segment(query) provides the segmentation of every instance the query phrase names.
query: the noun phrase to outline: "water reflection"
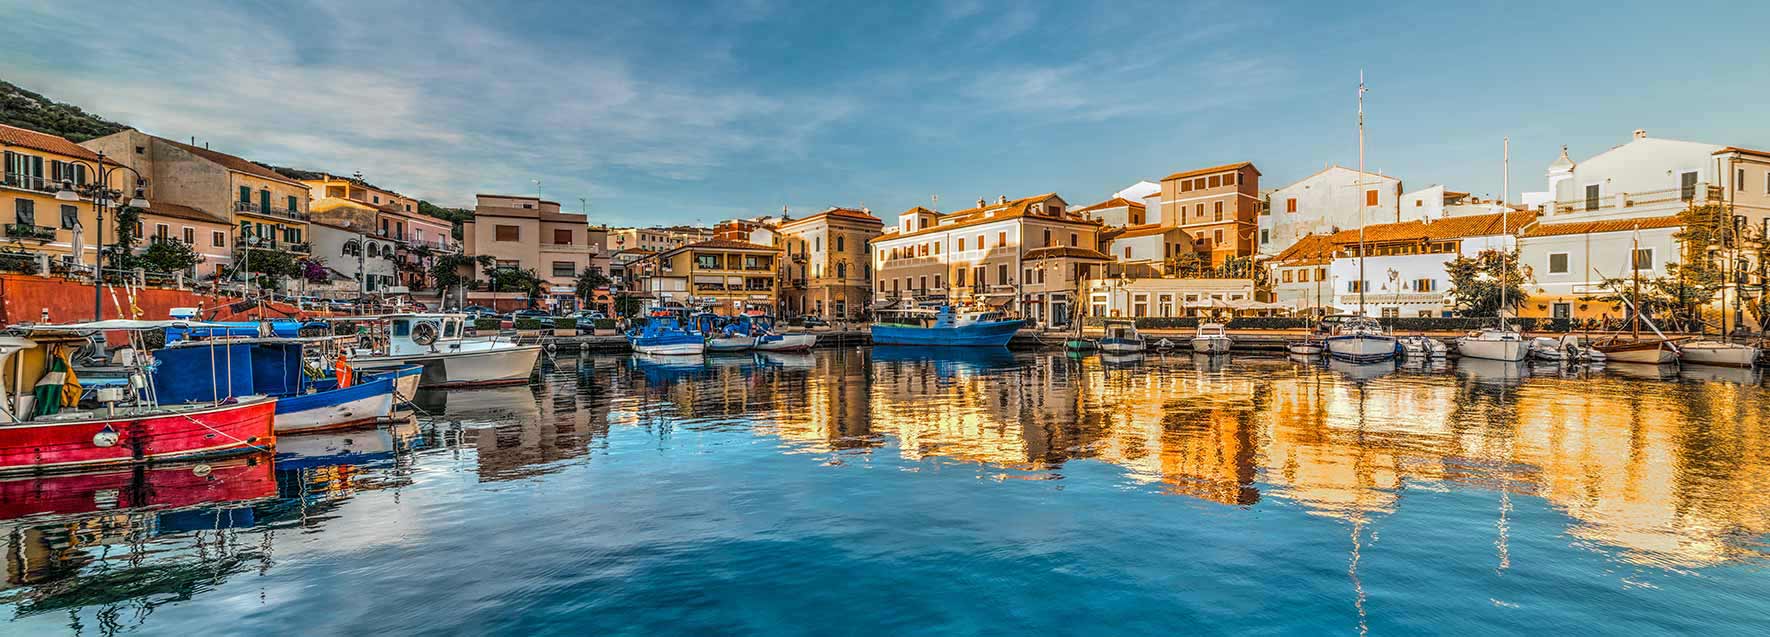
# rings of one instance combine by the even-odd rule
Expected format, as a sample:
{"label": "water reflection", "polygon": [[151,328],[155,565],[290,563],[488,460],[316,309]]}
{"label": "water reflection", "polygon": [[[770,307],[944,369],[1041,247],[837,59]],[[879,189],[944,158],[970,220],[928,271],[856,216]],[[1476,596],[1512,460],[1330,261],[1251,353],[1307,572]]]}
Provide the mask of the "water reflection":
{"label": "water reflection", "polygon": [[[0,483],[0,514],[8,542],[6,581],[0,600],[19,621],[50,617],[70,629],[114,632],[144,625],[157,608],[276,576],[291,553],[366,547],[415,550],[427,541],[419,529],[488,517],[510,517],[514,528],[554,524],[545,508],[496,508],[511,484],[586,486],[596,498],[596,467],[633,467],[610,449],[617,439],[644,441],[647,457],[711,467],[757,459],[678,442],[711,439],[795,463],[817,489],[835,490],[841,466],[890,466],[899,470],[866,474],[839,494],[859,507],[900,505],[883,494],[900,481],[935,490],[937,476],[956,474],[1112,496],[1104,511],[1071,510],[1077,500],[1040,500],[1055,516],[1084,516],[1106,536],[1151,500],[1217,512],[1188,522],[1279,534],[1264,521],[1283,512],[1336,530],[1331,539],[1286,548],[1296,557],[1332,553],[1336,582],[1308,584],[1349,600],[1361,628],[1368,619],[1373,549],[1422,556],[1471,547],[1382,544],[1382,525],[1410,513],[1448,528],[1478,528],[1482,571],[1512,573],[1533,558],[1567,560],[1569,547],[1637,568],[1677,572],[1735,564],[1763,565],[1770,524],[1770,405],[1753,370],[1523,364],[1488,361],[1352,364],[1309,358],[1194,356],[1186,352],[1132,356],[846,348],[803,354],[765,353],[695,357],[568,357],[545,363],[539,386],[421,393],[414,418],[389,427],[282,438],[272,457]],[[668,544],[670,524],[712,525],[684,508],[643,527]],[[817,509],[796,519],[851,524],[861,513]],[[429,478],[428,507],[400,507]],[[937,497],[979,497],[946,487],[915,506],[938,506]],[[1241,564],[1246,569],[1275,568],[1270,555]],[[306,582],[258,594],[297,596]],[[695,488],[726,488],[716,471]],[[608,474],[626,481],[646,481],[644,472]],[[1026,493],[1002,488],[996,498],[1027,498]],[[1233,536],[1217,549],[1236,552]]]}

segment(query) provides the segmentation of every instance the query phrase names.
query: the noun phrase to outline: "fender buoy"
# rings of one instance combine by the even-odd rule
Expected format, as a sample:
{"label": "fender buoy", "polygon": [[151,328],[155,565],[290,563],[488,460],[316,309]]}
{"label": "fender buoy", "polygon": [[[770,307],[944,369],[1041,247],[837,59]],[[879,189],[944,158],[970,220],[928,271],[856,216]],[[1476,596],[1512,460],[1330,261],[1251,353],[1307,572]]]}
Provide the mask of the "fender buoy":
{"label": "fender buoy", "polygon": [[110,425],[106,425],[102,430],[94,435],[93,440],[94,445],[101,448],[108,448],[116,445],[119,441],[120,436]]}

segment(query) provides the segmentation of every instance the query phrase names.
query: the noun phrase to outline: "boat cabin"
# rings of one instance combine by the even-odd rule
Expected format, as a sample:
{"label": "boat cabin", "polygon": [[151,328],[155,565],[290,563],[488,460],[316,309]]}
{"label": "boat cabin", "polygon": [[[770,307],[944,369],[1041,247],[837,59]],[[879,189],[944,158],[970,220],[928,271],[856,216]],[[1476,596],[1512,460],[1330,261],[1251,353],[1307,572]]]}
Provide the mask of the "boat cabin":
{"label": "boat cabin", "polygon": [[437,352],[437,343],[463,340],[466,316],[462,314],[427,313],[391,315],[387,317],[387,353],[391,356],[419,355]]}

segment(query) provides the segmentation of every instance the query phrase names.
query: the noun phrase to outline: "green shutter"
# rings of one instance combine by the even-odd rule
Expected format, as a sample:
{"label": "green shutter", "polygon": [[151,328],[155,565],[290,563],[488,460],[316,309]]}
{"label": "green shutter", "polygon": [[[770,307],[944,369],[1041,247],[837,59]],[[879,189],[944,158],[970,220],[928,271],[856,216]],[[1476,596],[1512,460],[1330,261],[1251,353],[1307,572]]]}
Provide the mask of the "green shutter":
{"label": "green shutter", "polygon": [[267,190],[260,190],[260,203],[261,211],[268,214],[271,210],[271,193]]}
{"label": "green shutter", "polygon": [[249,204],[251,201],[251,191],[249,186],[239,186],[239,202]]}

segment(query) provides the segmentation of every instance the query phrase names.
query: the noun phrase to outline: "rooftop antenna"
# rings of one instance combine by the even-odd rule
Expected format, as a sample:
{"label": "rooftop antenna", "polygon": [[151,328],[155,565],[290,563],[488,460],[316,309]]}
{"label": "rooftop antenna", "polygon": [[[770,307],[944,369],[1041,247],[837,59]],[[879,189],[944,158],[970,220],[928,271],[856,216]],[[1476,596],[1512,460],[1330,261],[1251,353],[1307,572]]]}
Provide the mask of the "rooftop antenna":
{"label": "rooftop antenna", "polygon": [[537,200],[541,199],[541,181],[538,179],[531,179],[531,180],[535,187],[537,195]]}

